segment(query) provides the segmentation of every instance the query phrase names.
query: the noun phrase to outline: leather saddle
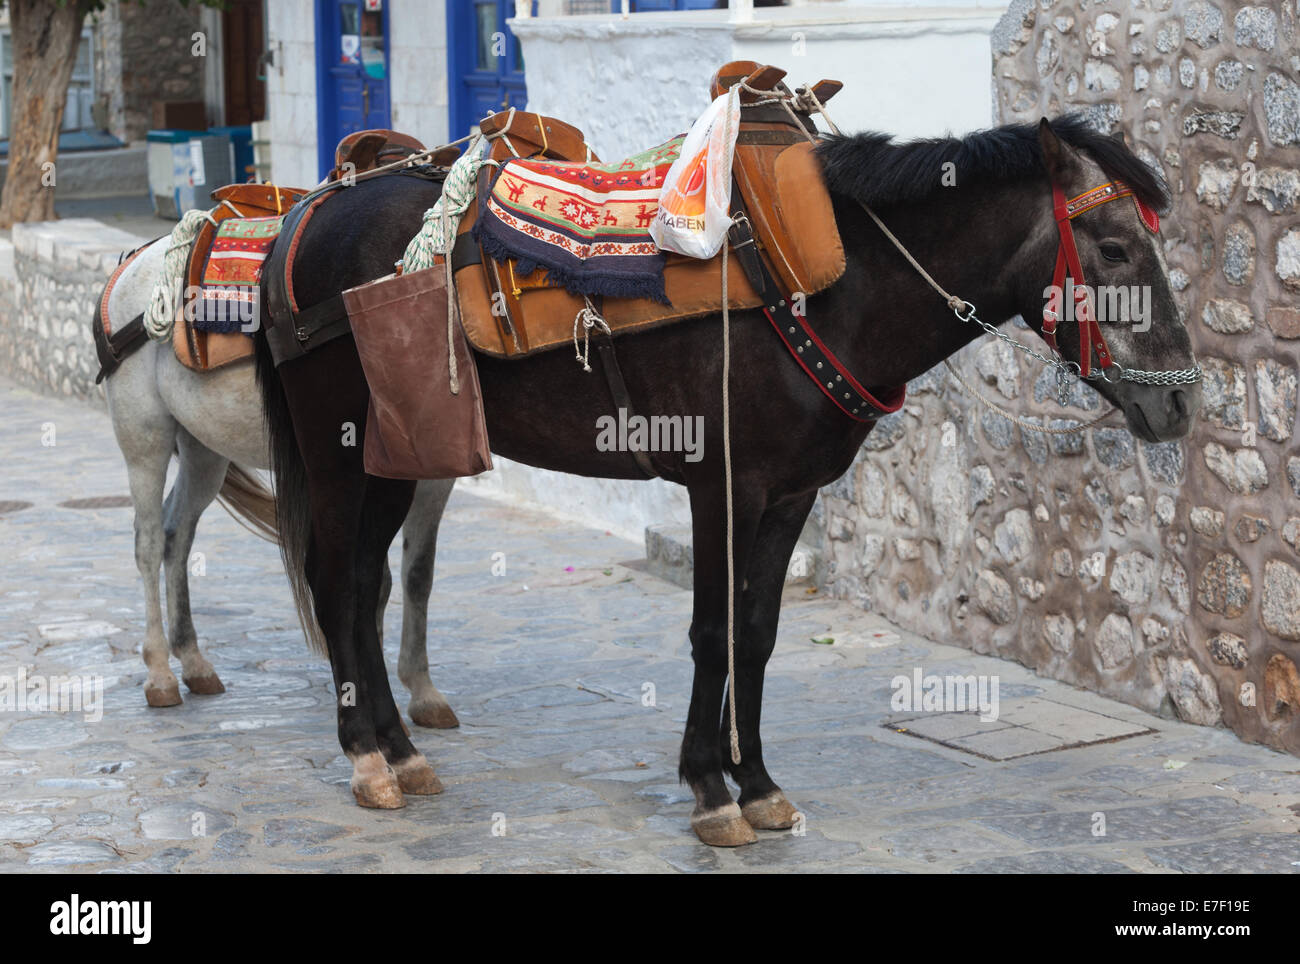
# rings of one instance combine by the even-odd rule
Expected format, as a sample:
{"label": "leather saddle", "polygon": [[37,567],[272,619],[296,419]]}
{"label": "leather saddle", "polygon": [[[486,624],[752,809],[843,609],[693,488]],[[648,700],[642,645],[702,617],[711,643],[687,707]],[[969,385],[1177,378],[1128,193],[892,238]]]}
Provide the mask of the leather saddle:
{"label": "leather saddle", "polygon": [[185,291],[173,329],[173,346],[178,359],[188,368],[201,372],[209,371],[251,356],[254,350],[253,340],[243,333],[222,333],[197,330],[190,323],[187,308],[190,303],[189,294],[197,290],[202,280],[204,268],[220,222],[235,217],[245,218],[273,216],[286,212],[307,193],[299,189],[280,188],[267,184],[235,184],[216,189],[210,196],[219,205],[211,210],[192,247],[185,271]]}
{"label": "leather saddle", "polygon": [[557,119],[534,113],[523,112],[513,109],[489,115],[478,123],[480,131],[492,144],[489,156],[492,160],[501,161],[514,157],[527,158],[547,158],[559,161],[599,162],[599,159],[585,142],[585,136],[578,128]]}
{"label": "leather saddle", "polygon": [[[744,211],[752,223],[756,247],[785,297],[816,294],[838,280],[845,270],[845,259],[831,204],[812,146],[816,130],[810,114],[781,82],[785,71],[747,61],[725,64],[715,75],[711,86],[715,96],[742,79],[753,89],[792,97],[793,116],[779,105],[743,107],[734,158],[733,211]],[[520,276],[515,261],[496,262],[472,242],[470,234],[480,202],[474,202],[462,220],[452,260],[464,328],[474,348],[497,357],[519,357],[573,342],[575,318],[585,306],[584,298],[547,283],[544,270]],[[721,310],[722,258],[704,261],[671,253],[666,254],[664,281],[669,304],[643,298],[604,298],[595,306],[614,334],[640,330]],[[733,310],[761,307],[764,299],[741,266],[747,243],[732,239],[732,264],[728,274],[728,299]],[[580,131],[573,142],[562,147],[572,157],[558,157],[555,121],[550,124],[544,157],[586,161]],[[812,88],[822,103],[840,89],[838,82],[824,81]],[[481,124],[483,130],[497,130],[505,115],[499,113]],[[480,199],[484,197],[489,167],[480,172]],[[540,132],[534,131],[529,143],[542,148]],[[741,103],[752,103],[758,96],[744,92]],[[501,160],[496,139],[491,157]]]}
{"label": "leather saddle", "polygon": [[[355,132],[344,137],[336,146],[334,167],[326,179],[331,181],[375,169],[425,151],[425,146],[414,137],[389,129],[369,129]],[[446,147],[434,154],[427,162],[436,166],[449,166],[461,153],[457,147]]]}

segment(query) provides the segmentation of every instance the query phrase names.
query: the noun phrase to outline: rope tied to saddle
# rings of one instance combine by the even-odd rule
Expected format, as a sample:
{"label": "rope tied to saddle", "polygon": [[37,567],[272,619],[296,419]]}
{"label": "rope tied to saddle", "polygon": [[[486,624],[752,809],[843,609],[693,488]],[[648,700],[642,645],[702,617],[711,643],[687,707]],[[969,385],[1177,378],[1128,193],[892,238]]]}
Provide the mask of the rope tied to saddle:
{"label": "rope tied to saddle", "polygon": [[[730,324],[728,278],[730,238],[725,235],[721,247],[721,289],[723,329],[722,395],[725,503],[727,582],[727,637],[728,707],[730,752],[733,765],[741,764],[736,704],[735,647],[735,571],[734,548],[734,510],[732,476],[730,402]],[[728,112],[724,138],[729,142],[734,138],[732,113]],[[739,84],[731,89],[730,96],[737,97]]]}
{"label": "rope tied to saddle", "polygon": [[463,215],[477,195],[478,170],[486,164],[494,164],[485,155],[486,139],[479,135],[448,170],[441,194],[433,206],[425,212],[421,229],[409,243],[402,257],[403,271],[416,271],[435,266],[437,255],[449,255],[456,238]]}
{"label": "rope tied to saddle", "polygon": [[[590,331],[594,328],[599,328],[612,338],[612,330],[587,295],[583,295],[584,306],[575,316],[573,328],[573,340],[575,351],[575,360],[581,363],[584,372],[590,373],[592,369],[589,363],[590,353],[589,349]],[[579,343],[580,333],[582,338],[581,347]]]}
{"label": "rope tied to saddle", "polygon": [[[143,324],[150,338],[161,341],[171,337],[179,306],[184,295],[185,274],[191,250],[204,223],[216,223],[208,210],[194,209],[185,213],[170,234],[160,277],[154,288],[143,318]],[[229,201],[223,201],[222,205],[231,206]]]}

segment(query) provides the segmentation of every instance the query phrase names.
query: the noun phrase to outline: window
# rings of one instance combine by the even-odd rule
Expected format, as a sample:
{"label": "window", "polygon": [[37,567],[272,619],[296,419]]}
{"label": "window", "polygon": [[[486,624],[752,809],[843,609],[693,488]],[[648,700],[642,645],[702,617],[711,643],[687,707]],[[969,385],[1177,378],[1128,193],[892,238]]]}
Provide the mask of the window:
{"label": "window", "polygon": [[[77,57],[68,91],[61,131],[65,132],[95,128],[91,110],[94,103],[94,85],[92,43],[92,31],[86,30],[82,34],[77,53]],[[11,33],[6,29],[0,36],[0,138],[8,138],[12,111],[13,56]]]}

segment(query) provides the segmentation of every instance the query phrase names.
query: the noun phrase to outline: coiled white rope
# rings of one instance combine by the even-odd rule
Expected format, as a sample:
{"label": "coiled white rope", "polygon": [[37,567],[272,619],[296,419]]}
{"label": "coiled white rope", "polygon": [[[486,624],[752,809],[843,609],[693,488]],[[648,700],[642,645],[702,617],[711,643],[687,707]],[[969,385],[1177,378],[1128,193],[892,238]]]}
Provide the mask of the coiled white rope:
{"label": "coiled white rope", "polygon": [[194,209],[185,213],[169,237],[161,275],[152,293],[150,302],[143,319],[144,326],[151,339],[166,340],[170,338],[183,294],[186,269],[191,250],[204,222],[211,220],[209,211]]}
{"label": "coiled white rope", "polygon": [[424,214],[424,223],[417,235],[409,242],[402,259],[404,273],[434,267],[436,254],[448,254],[455,240],[463,214],[476,197],[478,172],[483,165],[490,162],[483,155],[487,142],[481,136],[471,144],[449,169],[438,202]]}

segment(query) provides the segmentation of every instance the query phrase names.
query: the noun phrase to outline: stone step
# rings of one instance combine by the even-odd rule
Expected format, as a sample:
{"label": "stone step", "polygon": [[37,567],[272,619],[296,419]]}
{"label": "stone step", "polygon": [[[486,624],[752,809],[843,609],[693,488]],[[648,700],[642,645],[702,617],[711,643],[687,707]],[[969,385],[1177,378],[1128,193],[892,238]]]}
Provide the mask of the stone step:
{"label": "stone step", "polygon": [[[645,530],[646,557],[649,571],[659,577],[687,589],[693,586],[693,557],[692,532],[689,526],[669,524],[647,526]],[[786,575],[786,585],[813,583],[817,567],[817,557],[814,549],[803,541],[796,544]]]}

